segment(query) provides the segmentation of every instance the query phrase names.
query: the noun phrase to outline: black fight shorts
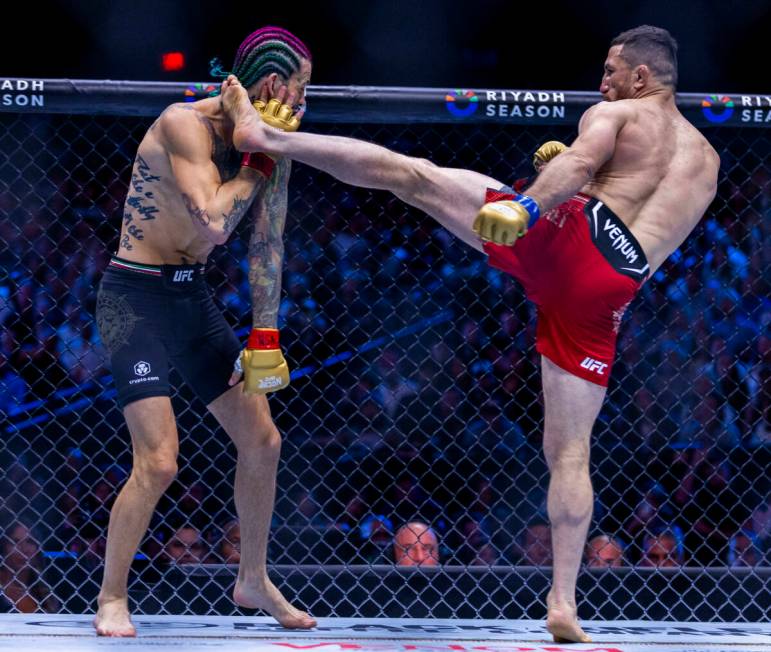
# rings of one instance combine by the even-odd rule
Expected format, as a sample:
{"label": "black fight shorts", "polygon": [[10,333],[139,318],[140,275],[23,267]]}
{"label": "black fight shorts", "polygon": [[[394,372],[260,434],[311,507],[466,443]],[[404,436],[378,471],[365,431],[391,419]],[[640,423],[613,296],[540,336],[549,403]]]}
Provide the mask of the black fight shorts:
{"label": "black fight shorts", "polygon": [[203,265],[179,265],[149,266],[113,257],[101,281],[97,299],[96,320],[102,342],[110,354],[113,377],[118,391],[118,403],[122,409],[131,402],[151,396],[170,396],[169,365],[173,365],[204,404],[208,404],[229,389],[228,381],[242,346],[216,305],[204,280]]}

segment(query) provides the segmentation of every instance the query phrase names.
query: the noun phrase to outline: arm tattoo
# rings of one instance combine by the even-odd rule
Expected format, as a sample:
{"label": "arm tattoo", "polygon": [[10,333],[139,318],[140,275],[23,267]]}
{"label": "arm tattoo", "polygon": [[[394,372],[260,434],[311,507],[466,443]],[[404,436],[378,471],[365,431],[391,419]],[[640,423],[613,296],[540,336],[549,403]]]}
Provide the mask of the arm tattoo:
{"label": "arm tattoo", "polygon": [[254,205],[254,230],[248,247],[249,265],[249,279],[252,301],[253,327],[276,328],[281,288],[281,278],[284,248],[283,243],[283,234],[287,208],[288,182],[291,165],[288,160],[280,160],[264,193]]}
{"label": "arm tattoo", "polygon": [[238,196],[234,197],[233,205],[230,211],[223,213],[223,229],[226,234],[229,235],[233,232],[245,214],[251,203],[254,193],[250,197],[243,199]]}
{"label": "arm tattoo", "polygon": [[205,208],[200,208],[195,205],[189,195],[182,193],[182,198],[186,208],[191,218],[194,222],[198,222],[202,226],[206,227],[210,224],[211,219]]}

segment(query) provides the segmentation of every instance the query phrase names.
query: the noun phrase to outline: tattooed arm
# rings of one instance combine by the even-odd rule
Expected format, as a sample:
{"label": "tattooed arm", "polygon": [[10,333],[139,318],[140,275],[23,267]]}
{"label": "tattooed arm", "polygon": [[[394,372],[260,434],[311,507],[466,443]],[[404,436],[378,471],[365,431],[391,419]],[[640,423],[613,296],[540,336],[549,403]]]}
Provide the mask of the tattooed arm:
{"label": "tattooed arm", "polygon": [[253,328],[276,328],[281,288],[281,280],[284,250],[283,235],[287,209],[288,183],[291,166],[289,159],[279,159],[266,190],[253,206],[254,230],[248,247],[249,267],[249,279],[252,300]]}
{"label": "tattooed arm", "polygon": [[213,244],[224,244],[246,212],[258,191],[266,185],[266,179],[257,170],[242,166],[236,176],[224,183],[212,158],[212,144],[209,130],[196,111],[173,107],[162,114],[158,124],[163,131],[163,141],[166,146],[173,175],[189,217],[197,231]]}

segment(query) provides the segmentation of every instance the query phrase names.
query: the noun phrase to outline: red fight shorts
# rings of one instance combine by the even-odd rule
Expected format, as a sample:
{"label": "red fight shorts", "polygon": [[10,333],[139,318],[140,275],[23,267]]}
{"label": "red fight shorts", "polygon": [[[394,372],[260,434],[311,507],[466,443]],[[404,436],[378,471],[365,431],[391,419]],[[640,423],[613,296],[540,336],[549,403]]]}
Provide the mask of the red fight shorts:
{"label": "red fight shorts", "polygon": [[[625,224],[598,199],[579,194],[543,215],[524,237],[511,246],[484,243],[484,249],[488,256],[488,264],[510,274],[522,284],[529,299],[536,304],[538,311],[536,345],[538,352],[569,373],[602,386],[607,386],[615,352],[617,335],[623,313],[647,277],[649,266],[644,252]],[[512,199],[514,195],[505,188],[499,191],[487,190],[486,202]]]}

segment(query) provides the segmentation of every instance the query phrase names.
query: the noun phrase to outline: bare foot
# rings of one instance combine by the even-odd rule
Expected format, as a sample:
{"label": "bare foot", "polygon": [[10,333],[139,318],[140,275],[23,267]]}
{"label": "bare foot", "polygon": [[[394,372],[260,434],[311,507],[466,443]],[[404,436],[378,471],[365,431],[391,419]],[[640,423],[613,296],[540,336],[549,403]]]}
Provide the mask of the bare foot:
{"label": "bare foot", "polygon": [[555,608],[549,607],[547,614],[547,629],[552,635],[555,643],[568,643],[572,642],[585,643],[592,643],[591,639],[582,629],[578,623],[576,616],[575,611],[569,608]]}
{"label": "bare foot", "polygon": [[248,586],[239,580],[234,589],[233,596],[234,602],[240,606],[252,609],[262,609],[271,615],[284,627],[290,629],[310,629],[316,626],[317,622],[308,614],[293,607],[283,596],[273,583],[267,580],[265,585],[258,588],[254,586]]}
{"label": "bare foot", "polygon": [[131,621],[127,603],[127,599],[116,599],[98,603],[99,607],[93,621],[93,625],[98,636],[117,637],[136,637],[136,630]]}

